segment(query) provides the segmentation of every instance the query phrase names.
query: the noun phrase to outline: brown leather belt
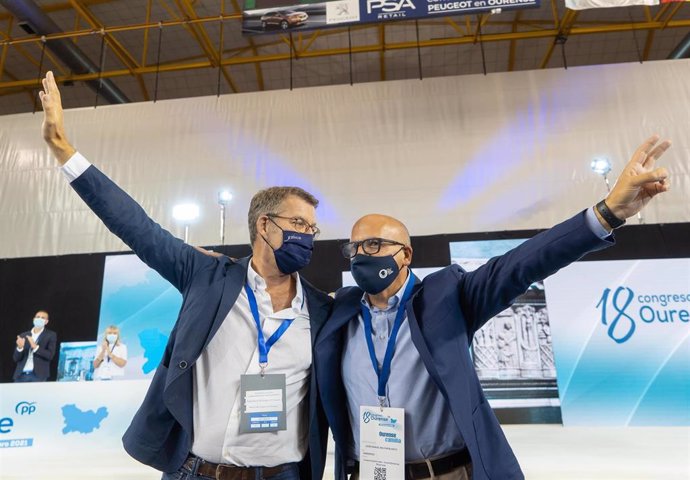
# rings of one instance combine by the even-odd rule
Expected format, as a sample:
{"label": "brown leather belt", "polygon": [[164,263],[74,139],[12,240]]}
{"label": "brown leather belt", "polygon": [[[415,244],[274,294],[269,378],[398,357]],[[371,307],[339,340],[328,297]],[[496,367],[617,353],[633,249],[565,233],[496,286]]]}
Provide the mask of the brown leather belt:
{"label": "brown leather belt", "polygon": [[285,464],[272,467],[243,467],[227,464],[218,464],[206,461],[198,457],[190,455],[185,462],[184,467],[194,472],[195,462],[199,462],[195,472],[200,475],[220,480],[254,480],[256,477],[256,470],[260,469],[261,478],[268,479],[281,473],[292,466],[294,464]]}
{"label": "brown leather belt", "polygon": [[[467,449],[463,449],[462,451],[430,461],[434,476],[442,475],[451,472],[460,467],[465,466],[469,469],[468,473],[471,479],[471,458]],[[431,478],[431,472],[426,462],[416,462],[405,464],[405,474],[406,480],[417,480]],[[359,462],[355,462],[355,469],[359,472]]]}

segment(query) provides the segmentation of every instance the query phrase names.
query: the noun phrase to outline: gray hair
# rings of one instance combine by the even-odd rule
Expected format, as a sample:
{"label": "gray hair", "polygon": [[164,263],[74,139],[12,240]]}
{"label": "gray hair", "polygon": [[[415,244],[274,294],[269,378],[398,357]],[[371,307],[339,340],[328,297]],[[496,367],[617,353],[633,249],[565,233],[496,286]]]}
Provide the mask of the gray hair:
{"label": "gray hair", "polygon": [[250,236],[250,245],[253,245],[258,233],[256,225],[258,218],[271,213],[275,213],[285,199],[289,196],[295,196],[303,200],[315,208],[318,206],[319,202],[314,196],[303,189],[299,187],[270,187],[256,193],[251,200],[248,215],[248,224]]}

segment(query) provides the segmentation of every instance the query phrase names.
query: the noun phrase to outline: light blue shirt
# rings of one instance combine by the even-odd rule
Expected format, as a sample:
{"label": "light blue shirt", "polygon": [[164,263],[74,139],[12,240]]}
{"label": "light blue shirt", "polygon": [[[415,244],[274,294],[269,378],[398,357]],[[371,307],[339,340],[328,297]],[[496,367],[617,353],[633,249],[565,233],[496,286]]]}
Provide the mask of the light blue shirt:
{"label": "light blue shirt", "polygon": [[[427,371],[416,348],[412,342],[409,325],[406,314],[397,336],[395,351],[391,366],[391,373],[387,386],[387,396],[390,407],[405,408],[405,459],[407,463],[443,456],[462,450],[465,444],[444,398]],[[342,372],[348,400],[348,411],[353,432],[354,443],[348,452],[350,457],[359,460],[359,406],[379,406],[377,391],[378,381],[372,365],[364,334],[364,324],[361,314],[356,321],[348,325],[342,365]],[[382,310],[370,305],[365,294],[361,303],[371,310],[373,341],[379,365],[383,362],[388,340],[404,290],[411,277],[410,275],[402,287],[389,301],[388,308]]]}
{"label": "light blue shirt", "polygon": [[[461,450],[465,444],[444,398],[426,369],[417,349],[412,342],[408,320],[405,314],[398,334],[387,390],[388,406],[405,409],[405,459],[407,463],[445,456]],[[349,448],[349,457],[359,461],[359,412],[360,406],[379,406],[377,391],[378,383],[371,361],[365,337],[363,320],[360,313],[356,321],[348,323],[342,362],[342,374],[347,395],[348,412],[353,433],[353,444]],[[411,275],[398,292],[390,299],[386,310],[371,306],[365,293],[362,298],[362,304],[371,311],[373,341],[379,365],[383,363],[388,340],[404,290],[411,277]],[[603,239],[609,235],[590,208],[586,213],[586,223],[593,233]]]}

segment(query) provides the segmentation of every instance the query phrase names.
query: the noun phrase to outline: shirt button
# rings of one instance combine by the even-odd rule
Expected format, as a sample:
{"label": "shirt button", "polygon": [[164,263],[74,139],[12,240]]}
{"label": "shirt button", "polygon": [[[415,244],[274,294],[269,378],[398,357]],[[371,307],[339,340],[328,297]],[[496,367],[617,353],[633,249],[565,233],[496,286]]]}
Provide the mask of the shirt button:
{"label": "shirt button", "polygon": [[384,340],[386,338],[385,335],[379,335],[379,339],[382,340]]}
{"label": "shirt button", "polygon": [[188,365],[186,361],[182,360],[183,361],[180,361],[178,365],[180,369],[186,369]]}

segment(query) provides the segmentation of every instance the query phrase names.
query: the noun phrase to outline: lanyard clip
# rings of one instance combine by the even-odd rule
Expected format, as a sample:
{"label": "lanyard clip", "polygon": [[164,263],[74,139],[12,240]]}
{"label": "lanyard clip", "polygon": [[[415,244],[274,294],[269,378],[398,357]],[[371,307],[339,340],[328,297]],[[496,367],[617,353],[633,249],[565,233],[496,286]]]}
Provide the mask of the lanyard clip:
{"label": "lanyard clip", "polygon": [[387,400],[386,396],[379,396],[378,398],[381,409],[382,409],[387,406]]}
{"label": "lanyard clip", "polygon": [[265,370],[268,364],[267,362],[261,362],[263,363],[259,363],[260,369],[260,374],[263,378],[265,375]]}

